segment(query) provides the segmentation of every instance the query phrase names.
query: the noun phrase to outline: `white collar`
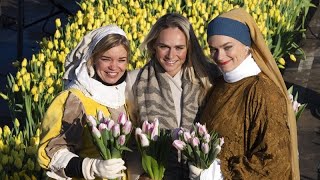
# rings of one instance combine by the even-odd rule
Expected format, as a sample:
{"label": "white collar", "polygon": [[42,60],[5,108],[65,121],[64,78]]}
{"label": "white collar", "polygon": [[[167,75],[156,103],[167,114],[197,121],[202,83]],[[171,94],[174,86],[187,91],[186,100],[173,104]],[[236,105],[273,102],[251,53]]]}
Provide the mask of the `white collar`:
{"label": "white collar", "polygon": [[111,86],[107,86],[96,80],[88,76],[88,73],[86,72],[86,68],[83,68],[84,72],[78,74],[77,79],[76,79],[72,81],[67,85],[66,89],[73,88],[79,89],[81,91],[88,97],[105,106],[116,109],[124,105],[125,103],[125,91],[126,83],[125,81],[117,85]]}
{"label": "white collar", "polygon": [[244,78],[257,75],[258,74],[262,71],[261,70],[253,59],[251,54],[249,54],[247,58],[237,67],[233,70],[229,72],[225,72],[227,73],[222,72],[223,74],[224,80],[229,83],[233,83],[238,81]]}

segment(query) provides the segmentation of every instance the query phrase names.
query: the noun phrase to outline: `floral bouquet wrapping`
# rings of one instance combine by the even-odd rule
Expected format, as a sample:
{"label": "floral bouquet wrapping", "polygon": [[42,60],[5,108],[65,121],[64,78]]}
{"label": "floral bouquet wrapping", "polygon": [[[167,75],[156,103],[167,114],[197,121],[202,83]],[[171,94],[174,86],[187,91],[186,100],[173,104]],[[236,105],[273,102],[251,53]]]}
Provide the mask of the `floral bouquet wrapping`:
{"label": "floral bouquet wrapping", "polygon": [[135,132],[135,136],[138,146],[140,152],[142,157],[142,165],[145,172],[149,175],[151,179],[156,180],[160,180],[164,177],[165,167],[167,160],[167,156],[169,152],[170,142],[171,138],[169,133],[165,132],[165,130],[159,130],[159,122],[156,118],[151,124],[147,120],[142,123],[142,128],[136,128]]}
{"label": "floral bouquet wrapping", "polygon": [[224,142],[224,138],[218,138],[218,134],[213,131],[208,133],[205,125],[201,125],[200,123],[196,123],[190,131],[184,128],[180,128],[175,130],[176,134],[172,136],[174,137],[173,146],[185,156],[191,164],[201,169],[207,169],[213,162],[216,158],[221,149],[221,147]]}
{"label": "floral bouquet wrapping", "polygon": [[101,111],[98,111],[97,116],[98,119],[96,119],[92,116],[88,116],[87,122],[91,128],[91,133],[94,142],[98,148],[103,159],[105,160],[113,158],[121,158],[123,150],[132,151],[126,147],[127,142],[131,134],[132,130],[132,123],[123,112],[119,116],[118,121],[115,121],[107,117],[105,117]]}
{"label": "floral bouquet wrapping", "polygon": [[302,113],[307,105],[308,104],[300,104],[298,101],[298,91],[295,95],[294,97],[293,94],[293,86],[291,86],[288,90],[289,95],[289,99],[291,100],[294,112],[295,112],[296,119],[297,121],[300,117]]}

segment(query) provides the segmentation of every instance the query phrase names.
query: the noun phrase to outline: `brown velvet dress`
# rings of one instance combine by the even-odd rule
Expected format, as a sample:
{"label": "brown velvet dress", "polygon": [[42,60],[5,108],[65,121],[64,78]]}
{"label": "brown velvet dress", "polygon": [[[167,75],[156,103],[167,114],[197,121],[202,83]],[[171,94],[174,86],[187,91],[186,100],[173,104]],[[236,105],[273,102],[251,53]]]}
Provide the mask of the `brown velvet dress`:
{"label": "brown velvet dress", "polygon": [[279,179],[283,180],[292,178],[290,159],[290,140],[289,129],[286,122],[287,116],[286,101],[279,89],[269,78],[262,73],[255,76],[248,77],[234,83],[226,83],[221,77],[217,82],[208,101],[201,118],[201,123],[206,123],[208,130],[215,130],[225,141],[221,153],[217,156],[221,161],[221,165],[222,173],[225,179],[243,179],[247,180],[270,179]]}

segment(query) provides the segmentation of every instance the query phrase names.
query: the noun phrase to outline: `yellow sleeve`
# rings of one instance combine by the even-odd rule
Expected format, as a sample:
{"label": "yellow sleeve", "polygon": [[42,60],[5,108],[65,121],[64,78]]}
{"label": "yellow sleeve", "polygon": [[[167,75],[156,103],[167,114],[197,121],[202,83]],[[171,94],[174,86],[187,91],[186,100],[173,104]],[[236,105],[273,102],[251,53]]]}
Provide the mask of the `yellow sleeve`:
{"label": "yellow sleeve", "polygon": [[38,152],[38,161],[41,167],[47,169],[51,159],[47,154],[45,150],[46,147],[51,139],[59,135],[60,133],[62,123],[62,119],[64,110],[64,105],[69,94],[69,92],[68,91],[64,91],[56,97],[47,110],[41,124],[41,134],[39,147]]}

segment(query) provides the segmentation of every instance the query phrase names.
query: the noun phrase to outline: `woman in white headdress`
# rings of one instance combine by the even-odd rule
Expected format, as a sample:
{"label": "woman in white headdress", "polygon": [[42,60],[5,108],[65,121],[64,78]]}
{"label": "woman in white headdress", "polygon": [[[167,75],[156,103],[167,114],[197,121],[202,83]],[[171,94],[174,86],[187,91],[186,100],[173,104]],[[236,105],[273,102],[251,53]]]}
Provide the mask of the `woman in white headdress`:
{"label": "woman in white headdress", "polygon": [[122,172],[126,169],[123,159],[116,159],[102,160],[98,151],[93,143],[90,133],[86,125],[86,118],[90,115],[95,116],[98,110],[102,111],[105,115],[109,115],[112,119],[116,119],[121,112],[125,112],[125,102],[126,70],[128,62],[130,47],[124,31],[115,25],[109,25],[94,30],[87,34],[74,50],[69,54],[66,60],[64,77],[66,85],[66,89],[57,96],[49,107],[43,120],[41,129],[42,131],[38,156],[38,161],[42,167],[46,170],[49,177],[56,179],[80,178],[91,179],[101,178],[114,179],[123,176]]}

